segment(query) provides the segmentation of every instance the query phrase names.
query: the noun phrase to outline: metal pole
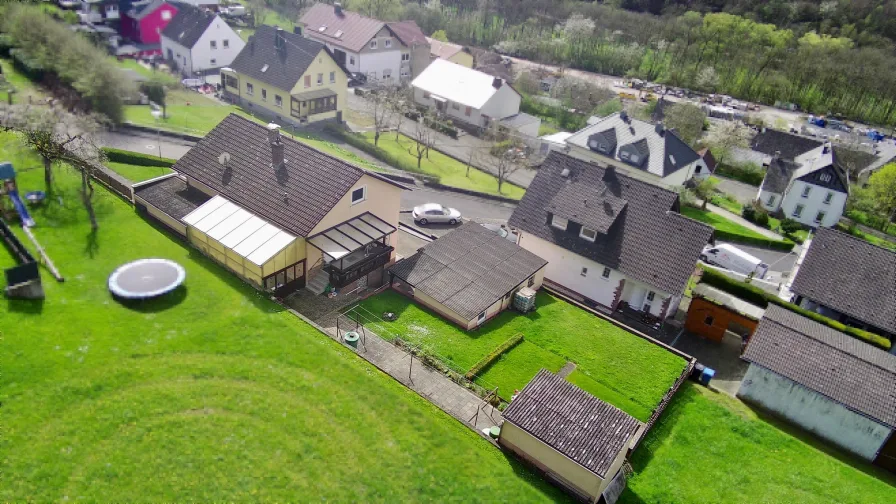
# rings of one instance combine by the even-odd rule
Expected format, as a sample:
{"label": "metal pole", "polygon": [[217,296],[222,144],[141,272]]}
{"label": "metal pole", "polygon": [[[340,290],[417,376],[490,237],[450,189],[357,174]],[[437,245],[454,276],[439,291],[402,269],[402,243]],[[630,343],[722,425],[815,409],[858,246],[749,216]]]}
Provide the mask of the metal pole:
{"label": "metal pole", "polygon": [[157,140],[159,152],[159,156],[160,160],[162,158],[161,139],[161,131],[160,122],[157,118],[157,131],[158,135]]}

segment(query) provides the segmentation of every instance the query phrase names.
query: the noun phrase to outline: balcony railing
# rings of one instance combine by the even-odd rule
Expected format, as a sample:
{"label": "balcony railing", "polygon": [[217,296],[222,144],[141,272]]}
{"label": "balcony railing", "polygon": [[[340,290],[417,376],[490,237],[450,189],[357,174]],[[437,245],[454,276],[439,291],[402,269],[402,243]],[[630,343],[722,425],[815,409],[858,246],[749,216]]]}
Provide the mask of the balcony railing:
{"label": "balcony railing", "polygon": [[325,270],[329,272],[331,285],[338,288],[342,287],[388,263],[394,248],[374,241],[366,247],[353,252],[324,266]]}

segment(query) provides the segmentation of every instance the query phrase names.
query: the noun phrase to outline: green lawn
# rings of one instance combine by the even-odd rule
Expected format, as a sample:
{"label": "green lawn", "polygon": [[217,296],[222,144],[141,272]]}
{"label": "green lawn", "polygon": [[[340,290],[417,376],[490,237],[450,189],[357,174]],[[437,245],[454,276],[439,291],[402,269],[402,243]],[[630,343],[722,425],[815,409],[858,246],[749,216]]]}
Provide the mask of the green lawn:
{"label": "green lawn", "polygon": [[371,329],[386,338],[399,337],[422,346],[458,371],[464,372],[503,342],[519,332],[525,340],[476,380],[490,390],[497,386],[501,396],[506,398],[516,389],[522,389],[542,366],[556,371],[569,359],[579,366],[576,371],[599,385],[591,388],[591,392],[644,421],[687,364],[683,359],[568,303],[543,292],[537,298],[538,311],[525,315],[509,310],[489,321],[476,331],[463,331],[435,314],[393,291],[387,291],[361,302],[361,307],[371,314],[393,312],[400,316],[396,322],[383,322],[369,317]]}
{"label": "green lawn", "polygon": [[112,162],[107,162],[106,166],[134,183],[140,182],[164,175],[173,172],[170,168],[150,166],[143,166]]}
{"label": "green lawn", "polygon": [[726,232],[746,237],[748,239],[768,240],[768,238],[761,234],[732,221],[718,214],[713,213],[708,210],[702,210],[698,208],[683,206],[681,210],[682,214],[688,217],[710,225],[717,230]]}
{"label": "green lawn", "polygon": [[623,504],[662,503],[791,503],[808,504],[853,503],[857,504],[894,502],[896,477],[861,462],[849,463],[843,454],[832,455],[827,444],[798,429],[764,419],[735,399],[686,382],[643,443],[634,453],[631,462],[635,473],[619,502]]}
{"label": "green lawn", "polygon": [[538,136],[542,136],[551,134],[556,133],[562,131],[559,127],[547,121],[542,120],[538,132]]}
{"label": "green lawn", "polygon": [[[493,194],[499,194],[497,180],[493,175],[476,169],[471,169],[468,178],[466,165],[438,151],[430,150],[429,158],[423,157],[420,169],[422,173],[438,176],[442,184],[454,187]],[[407,164],[416,167],[417,161],[414,145],[415,141],[404,135],[400,135],[398,141],[393,134],[384,134],[379,139],[378,146],[394,157],[405,160]],[[520,199],[526,190],[510,183],[504,183],[501,195],[515,199]],[[374,132],[368,132],[363,134],[368,143],[373,144]]]}
{"label": "green lawn", "polygon": [[171,86],[179,85],[179,81],[177,77],[171,74],[161,71],[145,67],[137,61],[129,58],[126,58],[121,60],[115,60],[117,65],[121,68],[131,70],[147,78],[155,78],[164,83]]}
{"label": "green lawn", "polygon": [[15,68],[11,59],[7,58],[0,58],[0,66],[2,66],[3,74],[6,84],[0,84],[0,100],[4,103],[8,103],[8,87],[11,86],[14,91],[13,98],[13,103],[28,103],[29,97],[33,100],[39,100],[47,97],[46,93],[27,77]]}
{"label": "green lawn", "polygon": [[[3,409],[0,501],[163,501],[542,502],[565,500],[565,496],[455,420],[253,290],[209,260],[137,215],[129,205],[99,187],[94,200],[101,229],[92,236],[77,194],[78,175],[57,168],[56,195],[44,209],[35,211],[35,233],[67,280],[58,284],[44,270],[45,302],[5,301],[0,306],[3,350],[0,354],[0,401]],[[127,306],[112,300],[106,288],[107,276],[121,263],[145,256],[172,258],[187,270],[186,287],[163,300]],[[17,141],[0,136],[0,158],[13,158],[23,170],[19,179],[21,187],[44,188],[37,158],[20,154]]]}

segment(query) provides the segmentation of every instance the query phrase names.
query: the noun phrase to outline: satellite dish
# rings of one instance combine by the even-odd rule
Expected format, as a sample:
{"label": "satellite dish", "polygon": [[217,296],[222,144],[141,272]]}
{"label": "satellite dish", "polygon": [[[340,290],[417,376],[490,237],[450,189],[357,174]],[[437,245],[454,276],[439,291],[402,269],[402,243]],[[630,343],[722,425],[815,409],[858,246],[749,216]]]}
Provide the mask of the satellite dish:
{"label": "satellite dish", "polygon": [[227,152],[223,152],[218,158],[219,165],[220,164],[225,166],[229,163],[231,159],[231,155]]}

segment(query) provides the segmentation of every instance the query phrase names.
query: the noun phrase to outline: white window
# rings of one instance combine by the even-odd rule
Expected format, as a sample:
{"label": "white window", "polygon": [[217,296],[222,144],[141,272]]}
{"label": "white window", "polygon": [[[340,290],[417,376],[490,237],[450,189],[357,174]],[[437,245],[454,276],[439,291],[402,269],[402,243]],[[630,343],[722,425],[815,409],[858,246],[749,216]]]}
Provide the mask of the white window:
{"label": "white window", "polygon": [[410,60],[410,54],[408,53],[403,53],[401,56],[401,61],[405,61],[405,62]]}
{"label": "white window", "polygon": [[647,301],[653,301],[655,298],[655,292],[653,291],[649,291],[646,297]]}
{"label": "white window", "polygon": [[377,41],[378,40],[374,39],[370,41],[369,47],[372,49],[376,49],[377,47]]}
{"label": "white window", "polygon": [[819,211],[821,212],[818,212],[815,218],[815,222],[818,223],[819,223],[823,222],[823,220],[826,214],[824,211]]}
{"label": "white window", "polygon": [[586,228],[583,226],[580,231],[580,237],[589,241],[594,242],[596,239],[596,231],[591,229]]}
{"label": "white window", "polygon": [[253,84],[249,83],[246,83],[246,89],[247,95],[252,96],[254,95],[254,88]]}
{"label": "white window", "polygon": [[620,151],[619,154],[619,158],[623,160],[629,160],[629,153],[626,151]]}
{"label": "white window", "polygon": [[392,40],[390,39],[386,39],[385,42],[385,47],[387,48],[391,48],[392,46]]}
{"label": "white window", "polygon": [[811,191],[811,187],[807,185],[803,188],[802,195],[803,198],[807,198],[809,195]]}
{"label": "white window", "polygon": [[456,102],[452,102],[451,105],[453,110],[459,110],[460,108],[460,104]]}
{"label": "white window", "polygon": [[210,48],[213,50],[217,49],[217,43],[215,40],[211,40],[210,43]]}
{"label": "white window", "polygon": [[534,285],[535,281],[534,276],[528,279],[527,285],[528,287],[532,287]]}
{"label": "white window", "polygon": [[833,196],[833,192],[831,192],[829,191],[826,195],[824,200],[824,204],[830,204],[832,200]]}
{"label": "white window", "polygon": [[275,105],[282,108],[282,97],[279,95],[275,95]]}
{"label": "white window", "polygon": [[329,82],[331,83],[335,83],[335,72],[330,72],[329,77]]}
{"label": "white window", "polygon": [[351,194],[351,199],[352,205],[362,202],[366,200],[366,195],[367,187],[363,186],[353,190]]}
{"label": "white window", "polygon": [[477,319],[477,323],[480,324],[485,321],[486,316],[486,312],[482,312],[478,315]]}
{"label": "white window", "polygon": [[226,49],[227,48],[229,48],[229,40],[227,39],[223,39],[222,42],[222,47]]}
{"label": "white window", "polygon": [[825,182],[827,182],[826,183],[831,181],[831,174],[827,173],[821,173],[819,177],[820,181]]}
{"label": "white window", "polygon": [[554,215],[552,218],[551,225],[556,228],[566,230],[568,224],[568,220],[564,218]]}
{"label": "white window", "polygon": [[350,56],[349,60],[349,64],[351,65],[355,65],[355,58],[354,56]]}
{"label": "white window", "polygon": [[630,157],[630,161],[633,163],[638,163],[640,162],[640,158],[639,155],[635,154],[631,154]]}
{"label": "white window", "polygon": [[586,275],[587,277],[588,268],[586,267],[582,267],[581,272],[581,276],[585,277]]}
{"label": "white window", "polygon": [[606,267],[603,270],[602,274],[602,278],[608,279],[610,276],[611,272],[610,268]]}
{"label": "white window", "polygon": [[170,10],[166,10],[161,13],[161,19],[165,21],[167,21],[171,20],[172,16],[172,12]]}
{"label": "white window", "polygon": [[770,194],[767,200],[767,205],[771,206],[774,205],[776,197],[775,195],[771,194]]}
{"label": "white window", "polygon": [[391,69],[388,68],[383,70],[382,75],[383,79],[390,79],[391,77]]}
{"label": "white window", "polygon": [[796,205],[793,211],[793,216],[799,218],[801,215],[805,205],[799,204],[797,205]]}
{"label": "white window", "polygon": [[267,94],[266,89],[262,89],[261,97],[262,101],[266,101],[267,97]]}

